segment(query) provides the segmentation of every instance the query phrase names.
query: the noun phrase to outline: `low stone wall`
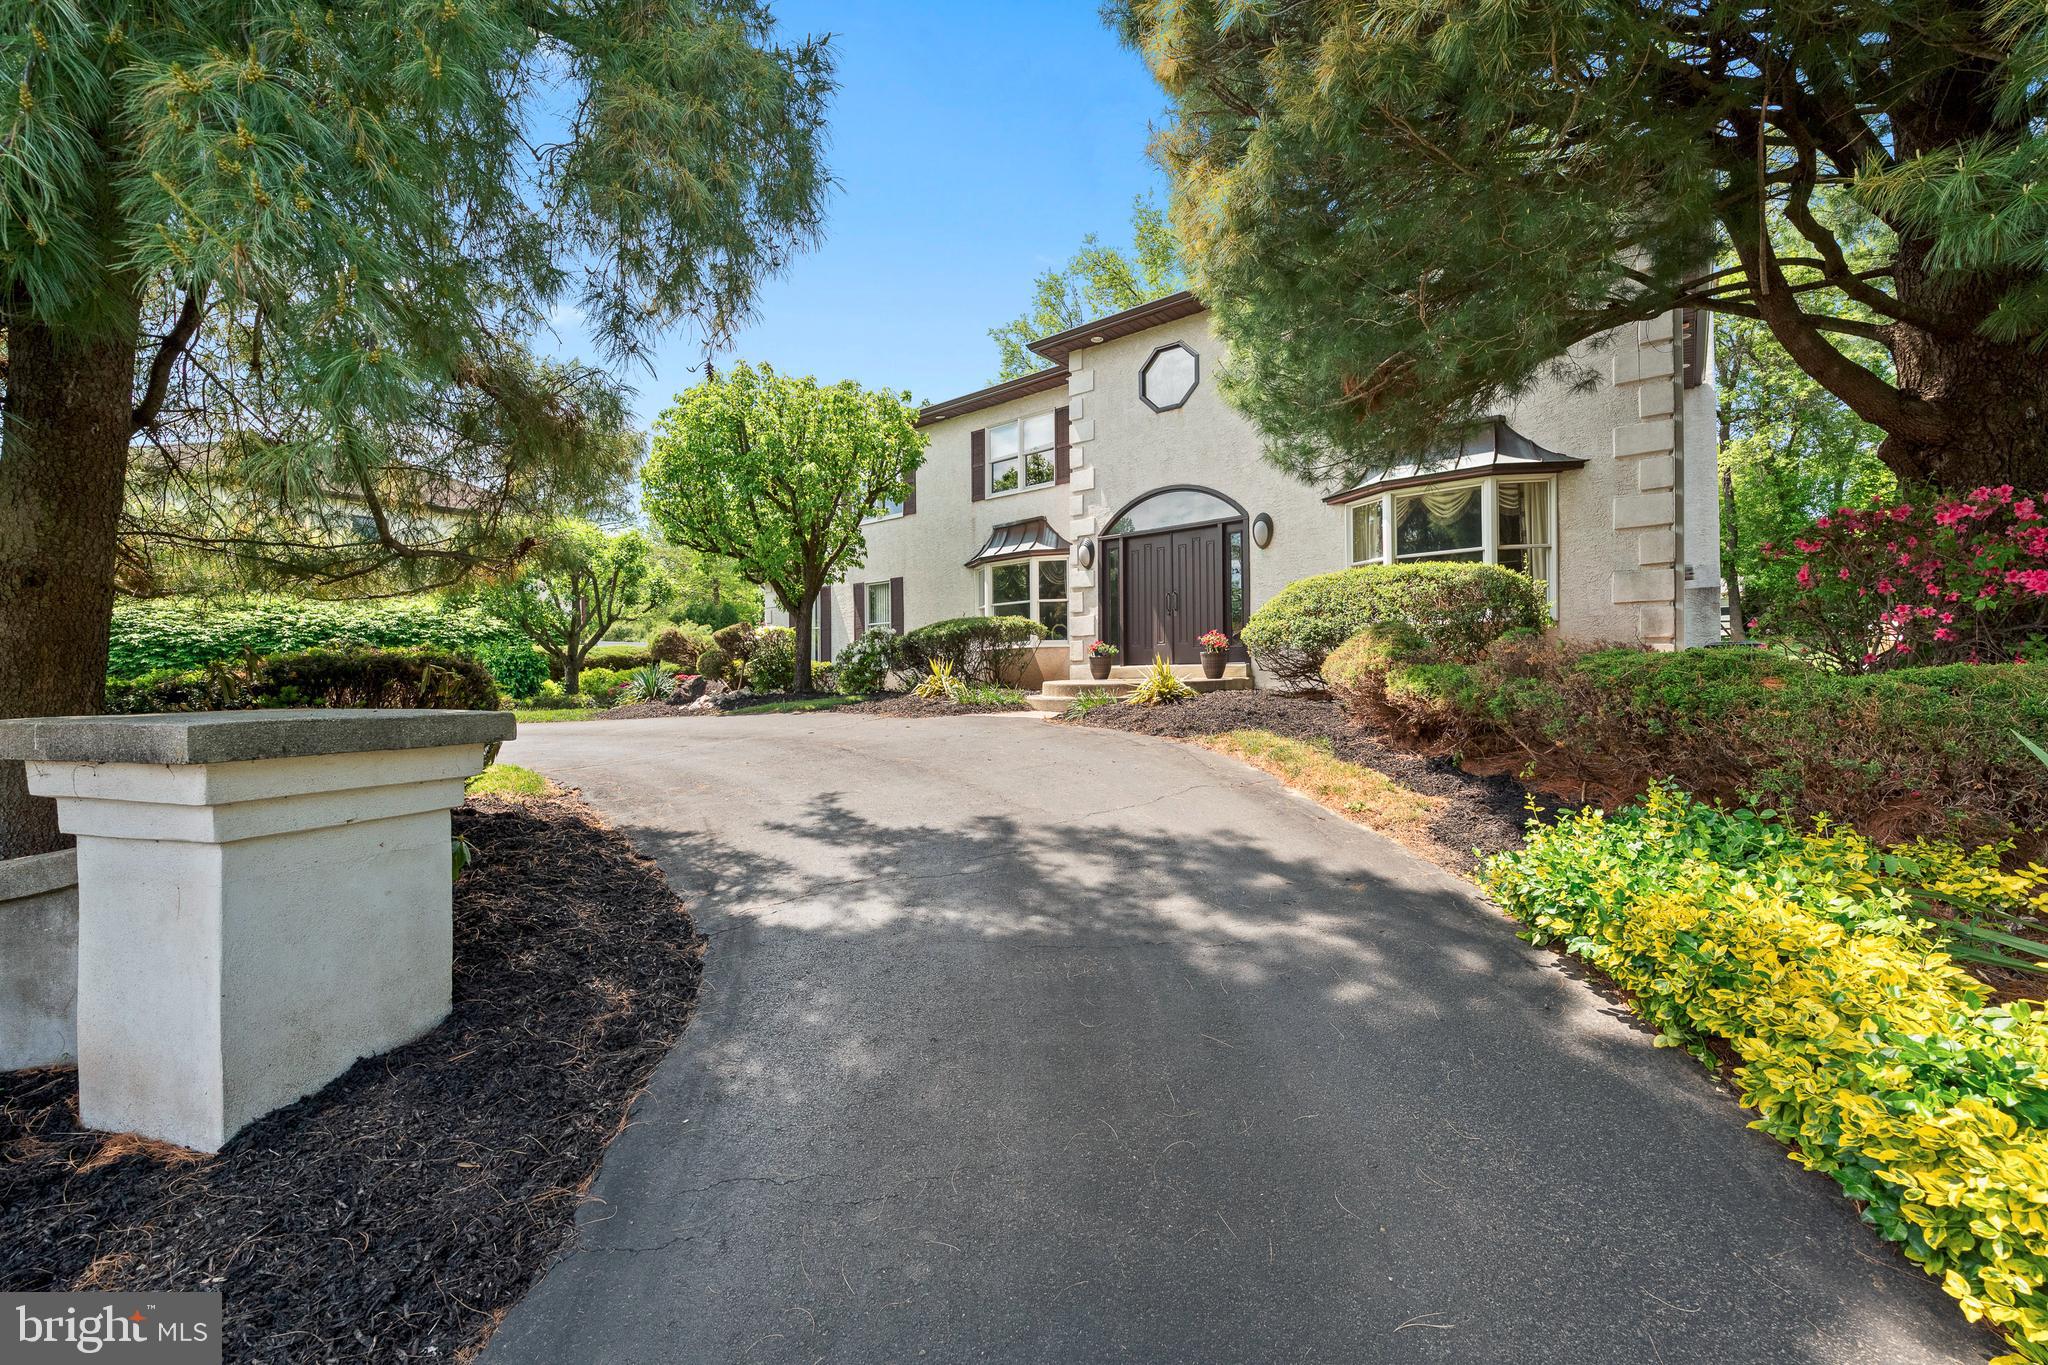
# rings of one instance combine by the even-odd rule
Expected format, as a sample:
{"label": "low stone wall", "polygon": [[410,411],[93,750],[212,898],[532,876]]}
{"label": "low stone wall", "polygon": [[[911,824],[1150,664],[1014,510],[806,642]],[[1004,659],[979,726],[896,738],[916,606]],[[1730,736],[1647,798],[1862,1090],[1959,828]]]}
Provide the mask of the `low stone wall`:
{"label": "low stone wall", "polygon": [[76,1061],[76,967],[79,905],[75,850],[0,861],[0,1070],[58,1065]]}

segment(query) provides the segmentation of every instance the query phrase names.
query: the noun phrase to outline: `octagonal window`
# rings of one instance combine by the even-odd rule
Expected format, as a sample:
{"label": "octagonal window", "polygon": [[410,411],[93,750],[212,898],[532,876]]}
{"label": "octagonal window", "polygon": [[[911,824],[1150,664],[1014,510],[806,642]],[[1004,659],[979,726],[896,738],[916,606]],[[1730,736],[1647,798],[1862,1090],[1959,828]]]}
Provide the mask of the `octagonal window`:
{"label": "octagonal window", "polygon": [[1183,344],[1173,343],[1157,348],[1141,370],[1141,398],[1157,413],[1181,407],[1192,394],[1198,382],[1199,364],[1196,354]]}

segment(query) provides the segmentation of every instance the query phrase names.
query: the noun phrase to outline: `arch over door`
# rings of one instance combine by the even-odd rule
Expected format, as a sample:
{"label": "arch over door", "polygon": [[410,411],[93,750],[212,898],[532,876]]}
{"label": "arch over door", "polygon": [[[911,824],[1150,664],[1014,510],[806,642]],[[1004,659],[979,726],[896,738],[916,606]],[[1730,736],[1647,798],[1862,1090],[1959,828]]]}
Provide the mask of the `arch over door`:
{"label": "arch over door", "polygon": [[1233,636],[1232,656],[1244,657],[1235,640],[1245,596],[1245,513],[1240,505],[1214,490],[1188,485],[1155,490],[1125,506],[1109,523],[1102,539],[1111,569],[1104,576],[1104,591],[1116,593],[1117,601],[1105,604],[1104,621],[1113,622],[1127,663],[1145,663],[1156,655],[1178,664],[1200,660],[1199,635],[1218,628]]}

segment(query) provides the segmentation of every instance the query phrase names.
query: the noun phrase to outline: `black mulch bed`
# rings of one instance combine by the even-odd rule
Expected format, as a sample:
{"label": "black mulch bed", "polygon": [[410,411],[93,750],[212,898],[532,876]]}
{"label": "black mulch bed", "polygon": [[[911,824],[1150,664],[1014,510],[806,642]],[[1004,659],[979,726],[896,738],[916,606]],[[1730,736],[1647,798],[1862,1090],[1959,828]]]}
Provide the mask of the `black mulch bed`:
{"label": "black mulch bed", "polygon": [[618,719],[690,718],[717,714],[712,710],[693,710],[686,702],[656,701],[623,704],[606,709],[600,713],[600,718],[608,720]]}
{"label": "black mulch bed", "polygon": [[939,699],[920,698],[906,694],[892,694],[873,697],[864,701],[837,708],[841,711],[884,716],[917,718],[1018,712],[1031,710],[1025,703],[993,703],[959,704]]}
{"label": "black mulch bed", "polygon": [[[1447,802],[1429,831],[1453,869],[1470,872],[1484,855],[1521,848],[1530,792],[1506,775],[1484,777],[1466,773],[1448,758],[1419,756],[1388,746],[1368,731],[1351,724],[1335,701],[1260,691],[1207,692],[1182,703],[1153,706],[1099,705],[1072,722],[1172,738],[1189,739],[1241,729],[1260,729],[1297,740],[1326,740],[1337,757],[1382,773],[1410,789]],[[1536,800],[1546,813],[1556,810],[1555,804],[1539,795]]]}
{"label": "black mulch bed", "polygon": [[222,1290],[227,1360],[241,1362],[413,1361],[464,1358],[567,1240],[580,1195],[637,1091],[686,1024],[699,983],[703,943],[658,870],[568,797],[521,801],[481,797],[456,814],[456,829],[483,855],[455,888],[454,1013],[421,1041],[361,1063],[317,1094],[262,1119],[212,1157],[79,1129],[73,1069],[0,1073],[0,1287],[9,1290]]}

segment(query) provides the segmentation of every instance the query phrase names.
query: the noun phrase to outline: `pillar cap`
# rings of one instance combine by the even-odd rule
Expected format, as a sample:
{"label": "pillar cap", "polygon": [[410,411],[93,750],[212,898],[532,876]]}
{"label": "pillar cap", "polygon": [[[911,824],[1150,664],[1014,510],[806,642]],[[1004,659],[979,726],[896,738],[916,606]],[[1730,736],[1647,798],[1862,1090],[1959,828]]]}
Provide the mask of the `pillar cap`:
{"label": "pillar cap", "polygon": [[0,721],[0,759],[53,762],[192,765],[492,743],[515,737],[516,719],[510,712],[397,709],[278,709],[270,710],[34,718]]}

